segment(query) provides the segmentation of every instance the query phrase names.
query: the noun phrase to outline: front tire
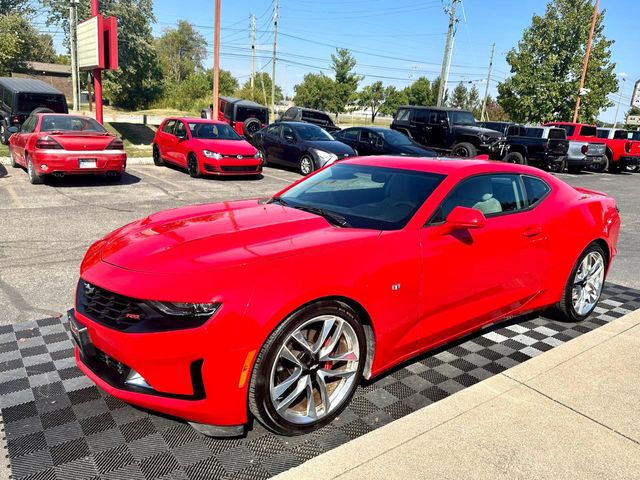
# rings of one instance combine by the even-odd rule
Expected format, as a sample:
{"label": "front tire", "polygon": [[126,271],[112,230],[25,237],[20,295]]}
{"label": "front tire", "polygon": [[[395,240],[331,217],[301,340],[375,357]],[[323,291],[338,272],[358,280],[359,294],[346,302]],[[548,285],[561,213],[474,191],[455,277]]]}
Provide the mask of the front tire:
{"label": "front tire", "polygon": [[607,266],[607,260],[603,250],[595,241],[585,249],[578,259],[572,270],[564,290],[561,300],[555,305],[554,310],[566,320],[572,322],[578,322],[587,318],[593,311],[599,301],[604,283]]}
{"label": "front tire", "polygon": [[37,173],[30,157],[27,155],[27,171],[30,183],[33,184],[40,184],[44,183],[44,176]]}
{"label": "front tire", "polygon": [[192,153],[188,156],[187,164],[188,170],[189,175],[193,178],[197,178],[201,177],[201,174],[196,156]]}
{"label": "front tire", "polygon": [[299,162],[299,170],[302,176],[307,176],[315,170],[315,164],[313,159],[308,155],[303,155]]}
{"label": "front tire", "polygon": [[153,148],[153,159],[154,165],[159,166],[164,166],[164,160],[162,159],[160,150],[158,145],[154,143]]}
{"label": "front tire", "polygon": [[477,156],[477,148],[473,144],[466,142],[456,143],[452,148],[452,155],[454,156],[468,158],[472,158]]}
{"label": "front tire", "polygon": [[250,383],[249,402],[251,411],[258,421],[274,432],[286,435],[298,435],[311,432],[332,421],[348,404],[361,380],[365,362],[366,351],[364,330],[355,311],[345,303],[338,301],[322,301],[302,308],[287,318],[269,337],[262,348],[255,363]]}
{"label": "front tire", "polygon": [[509,152],[503,159],[504,162],[507,163],[519,164],[523,165],[527,164],[525,157],[521,153],[517,152]]}
{"label": "front tire", "polygon": [[9,149],[10,165],[14,168],[18,168],[19,166],[15,159],[15,158],[12,150],[10,146]]}

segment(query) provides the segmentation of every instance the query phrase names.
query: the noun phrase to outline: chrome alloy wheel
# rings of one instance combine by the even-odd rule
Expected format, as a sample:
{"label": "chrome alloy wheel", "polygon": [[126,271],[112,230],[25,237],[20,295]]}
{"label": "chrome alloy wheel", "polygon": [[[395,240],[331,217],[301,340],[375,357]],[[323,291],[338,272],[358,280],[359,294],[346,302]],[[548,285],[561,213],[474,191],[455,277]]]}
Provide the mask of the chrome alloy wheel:
{"label": "chrome alloy wheel", "polygon": [[587,315],[593,310],[600,297],[605,275],[605,266],[603,256],[597,251],[592,251],[583,258],[577,271],[574,278],[572,293],[572,305],[576,313],[580,316]]}
{"label": "chrome alloy wheel", "polygon": [[321,315],[307,321],[290,334],[281,347],[271,368],[269,390],[271,401],[276,412],[284,419],[294,424],[307,425],[322,419],[341,406],[349,396],[354,382],[358,375],[360,345],[355,331],[348,322],[335,315]]}

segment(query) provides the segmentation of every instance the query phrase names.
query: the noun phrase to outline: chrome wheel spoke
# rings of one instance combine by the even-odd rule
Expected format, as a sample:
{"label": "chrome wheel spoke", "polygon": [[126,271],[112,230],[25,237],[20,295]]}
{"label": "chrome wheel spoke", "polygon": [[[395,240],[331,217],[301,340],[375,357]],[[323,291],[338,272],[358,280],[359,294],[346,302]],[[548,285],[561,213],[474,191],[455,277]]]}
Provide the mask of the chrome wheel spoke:
{"label": "chrome wheel spoke", "polygon": [[289,361],[299,367],[302,368],[303,366],[299,359],[293,354],[289,348],[285,345],[282,350],[280,354],[280,357],[285,359]]}
{"label": "chrome wheel spoke", "polygon": [[340,353],[332,355],[330,351],[325,355],[321,355],[319,360],[324,362],[325,361],[333,362],[350,361],[358,361],[358,354],[354,351],[347,351],[349,352]]}
{"label": "chrome wheel spoke", "polygon": [[330,400],[330,396],[326,384],[325,375],[323,371],[318,371],[317,378],[317,382],[321,398],[321,400],[324,412],[329,412],[331,403]]}
{"label": "chrome wheel spoke", "polygon": [[298,399],[301,395],[306,389],[309,382],[308,374],[299,378],[295,389],[284,399],[279,403],[275,400],[274,400],[276,408],[279,411],[285,410],[288,407],[297,399]]}
{"label": "chrome wheel spoke", "polygon": [[572,304],[575,311],[578,315],[585,315],[591,312],[595,307],[600,295],[604,279],[605,267],[604,260],[599,252],[593,251],[588,254],[581,262],[574,279],[574,286],[572,292]]}
{"label": "chrome wheel spoke", "polygon": [[322,372],[322,374],[325,378],[340,378],[347,379],[354,375],[357,370],[338,370],[322,369],[317,372]]}
{"label": "chrome wheel spoke", "polygon": [[[320,334],[317,341],[314,346],[314,353],[320,353],[321,358],[326,352],[330,352],[334,350],[342,335],[343,321],[339,321],[336,327],[336,329],[328,344],[327,340],[331,331],[336,323],[336,317],[330,317],[324,321]],[[327,345],[323,344],[327,343]]]}
{"label": "chrome wheel spoke", "polygon": [[313,354],[313,347],[309,342],[305,336],[302,331],[297,331],[291,338],[301,347],[309,354]]}
{"label": "chrome wheel spoke", "polygon": [[317,406],[316,408],[314,389],[310,377],[307,377],[306,395],[307,405],[307,417],[312,420],[316,420],[318,417]]}
{"label": "chrome wheel spoke", "polygon": [[299,380],[303,372],[303,368],[298,367],[294,371],[289,377],[279,384],[275,386],[273,390],[274,400],[276,400],[282,396],[295,382]]}

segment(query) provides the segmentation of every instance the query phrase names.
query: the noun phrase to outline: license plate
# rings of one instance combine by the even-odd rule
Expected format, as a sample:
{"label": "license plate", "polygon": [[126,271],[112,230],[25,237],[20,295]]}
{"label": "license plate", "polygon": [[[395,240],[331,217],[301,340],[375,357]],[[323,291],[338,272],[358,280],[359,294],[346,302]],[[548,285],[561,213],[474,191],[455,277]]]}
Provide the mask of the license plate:
{"label": "license plate", "polygon": [[79,168],[96,168],[97,164],[97,163],[96,159],[79,159]]}
{"label": "license plate", "polygon": [[87,327],[83,325],[75,319],[75,317],[71,311],[68,315],[70,330],[73,342],[78,348],[83,356],[88,355],[95,355],[95,350],[91,341]]}

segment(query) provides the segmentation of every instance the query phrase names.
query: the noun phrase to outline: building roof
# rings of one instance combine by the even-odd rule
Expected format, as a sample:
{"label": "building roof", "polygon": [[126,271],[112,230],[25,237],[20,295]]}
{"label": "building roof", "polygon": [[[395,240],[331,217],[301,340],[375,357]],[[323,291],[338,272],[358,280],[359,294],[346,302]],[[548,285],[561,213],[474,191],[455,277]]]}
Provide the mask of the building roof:
{"label": "building roof", "polygon": [[0,77],[0,85],[14,92],[42,93],[47,94],[55,94],[62,95],[64,94],[52,86],[40,80],[19,78],[4,77]]}
{"label": "building roof", "polygon": [[35,72],[49,73],[64,74],[71,75],[71,69],[70,65],[58,64],[54,63],[36,62],[26,62],[27,68]]}

